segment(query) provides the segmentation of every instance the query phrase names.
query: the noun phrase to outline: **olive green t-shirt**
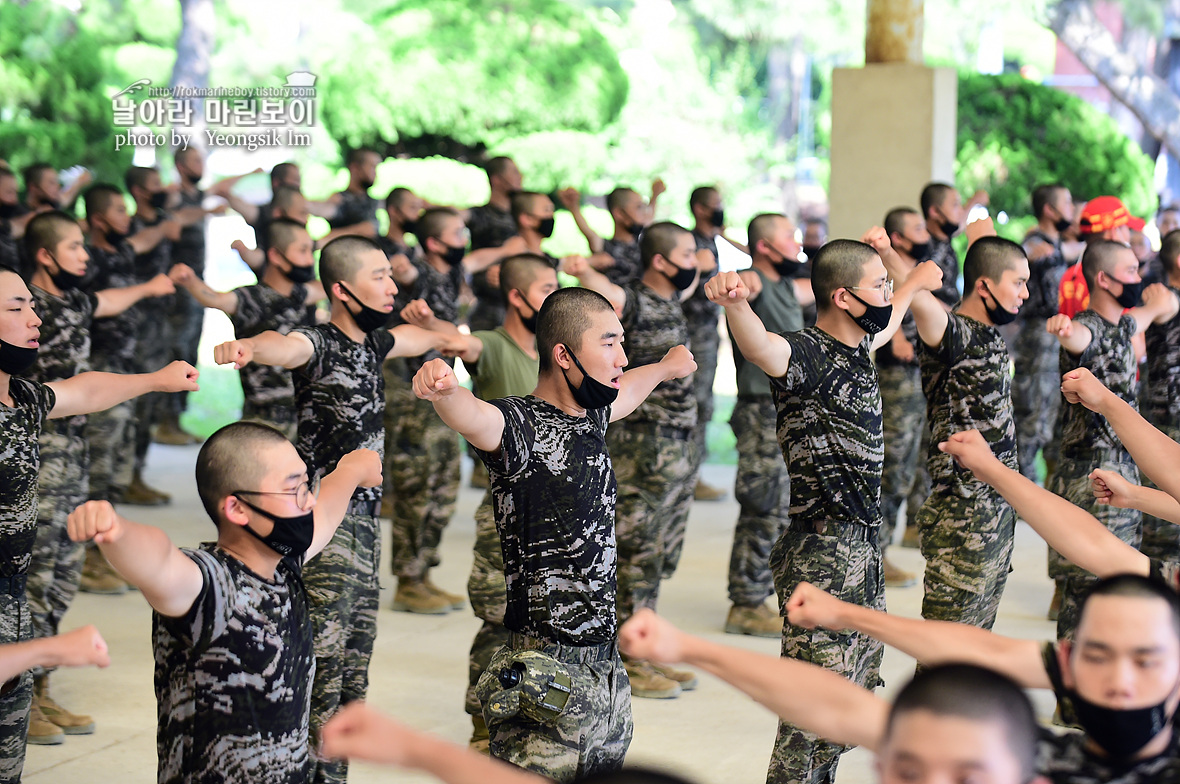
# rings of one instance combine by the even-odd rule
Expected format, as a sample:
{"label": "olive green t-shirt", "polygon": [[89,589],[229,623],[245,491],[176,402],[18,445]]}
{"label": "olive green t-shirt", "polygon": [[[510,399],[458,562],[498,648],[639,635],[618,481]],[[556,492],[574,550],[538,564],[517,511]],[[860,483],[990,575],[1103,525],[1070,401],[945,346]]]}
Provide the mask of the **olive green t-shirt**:
{"label": "olive green t-shirt", "polygon": [[480,396],[484,401],[513,396],[526,396],[532,393],[536,387],[539,373],[539,359],[527,355],[502,326],[494,330],[473,332],[472,336],[481,340],[483,348],[478,361],[468,368]]}

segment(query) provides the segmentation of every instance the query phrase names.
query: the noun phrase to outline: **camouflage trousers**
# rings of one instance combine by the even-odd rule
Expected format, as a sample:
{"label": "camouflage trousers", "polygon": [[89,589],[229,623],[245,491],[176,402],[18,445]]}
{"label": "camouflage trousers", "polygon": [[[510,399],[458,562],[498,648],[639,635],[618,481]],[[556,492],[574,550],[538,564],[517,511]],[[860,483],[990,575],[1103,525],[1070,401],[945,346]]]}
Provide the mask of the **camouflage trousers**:
{"label": "camouflage trousers", "polygon": [[790,479],[776,435],[776,412],[771,397],[738,397],[729,422],[736,438],[738,462],[734,493],[740,507],[729,564],[728,593],[731,603],[741,606],[758,606],[775,592],[769,564],[771,549],[789,526]]}
{"label": "camouflage trousers", "polygon": [[[1099,468],[1115,471],[1132,483],[1137,482],[1139,475],[1135,464],[1116,452],[1099,452],[1090,461],[1059,459],[1055,470],[1048,479],[1047,489],[1091,514],[1120,539],[1133,547],[1140,547],[1142,512],[1097,503],[1092,493],[1089,475],[1094,469]],[[1081,601],[1085,593],[1098,578],[1070,563],[1050,547],[1048,554],[1049,576],[1056,580],[1062,589],[1062,604],[1058,618],[1057,639],[1072,639],[1079,618]]]}
{"label": "camouflage trousers", "polygon": [[402,387],[387,393],[386,417],[387,427],[386,461],[392,499],[392,533],[391,540],[392,572],[400,578],[419,579],[440,562],[437,551],[444,529],[453,516],[459,489],[460,459],[458,436],[438,416],[430,402],[418,399],[402,381]]}
{"label": "camouflage trousers", "polygon": [[1058,418],[1061,404],[1061,373],[1059,369],[1059,346],[1057,338],[1046,331],[1044,319],[1030,319],[1022,322],[1012,349],[1015,368],[1011,393],[1017,436],[1017,451],[1021,474],[1034,481],[1039,481],[1036,459],[1039,452],[1045,449],[1047,461],[1053,453],[1049,445],[1053,443],[1054,425]]}
{"label": "camouflage trousers", "polygon": [[717,369],[720,338],[718,327],[717,317],[689,323],[689,338],[692,354],[698,366],[693,376],[693,388],[698,410],[698,425],[694,432],[696,445],[702,463],[707,450],[707,428],[713,417],[714,409],[714,395],[713,388]]}
{"label": "camouflage trousers", "polygon": [[615,644],[581,647],[554,644],[512,633],[509,643],[500,649],[491,660],[485,679],[495,678],[503,666],[499,664],[518,650],[539,650],[562,662],[568,670],[572,684],[570,702],[553,721],[540,722],[521,715],[501,720],[485,710],[484,717],[489,731],[492,756],[560,782],[569,782],[599,773],[608,773],[621,769],[633,733],[630,684]]}
{"label": "camouflage trousers", "polygon": [[[344,518],[329,545],[305,565],[302,578],[308,594],[313,627],[316,666],[310,703],[310,721],[313,743],[317,745],[321,728],[340,706],[365,697],[368,686],[368,668],[375,640],[379,590],[380,533],[375,516],[349,513]],[[313,745],[313,782],[344,782],[347,777],[347,762],[319,760]]]}
{"label": "camouflage trousers", "polygon": [[[775,545],[771,555],[771,566],[781,609],[799,582],[806,581],[847,602],[884,611],[885,597],[880,552],[872,529],[853,523],[827,522],[823,534],[803,531],[798,521],[793,521],[791,527]],[[883,684],[879,675],[884,645],[870,637],[854,632],[802,628],[788,623],[783,626],[782,656],[822,666],[869,690]],[[824,740],[791,724],[780,722],[767,777],[768,784],[833,784],[840,755],[848,748]]]}
{"label": "camouflage trousers", "polygon": [[635,610],[645,607],[655,610],[661,581],[670,578],[678,565],[699,466],[695,445],[690,438],[676,438],[636,431],[636,424],[618,423],[608,430],[606,438],[608,450],[615,470],[618,488],[615,523],[618,560],[617,609],[619,624],[631,617]]}
{"label": "camouflage trousers", "polygon": [[[33,691],[33,674],[27,670],[5,683],[0,691],[0,784],[16,784],[21,781]],[[28,604],[23,592],[0,592],[0,645],[29,640],[34,636]]]}
{"label": "camouflage trousers", "polygon": [[912,366],[886,366],[878,368],[883,410],[883,436],[885,453],[882,476],[881,507],[883,521],[879,535],[883,553],[893,541],[898,517],[903,501],[907,504],[907,524],[916,524],[917,512],[929,493],[930,481],[922,455],[929,440],[929,429],[926,425],[926,402],[922,389],[919,368]]}
{"label": "camouflage trousers", "polygon": [[28,576],[27,593],[35,637],[56,636],[61,620],[77,593],[84,553],[84,545],[70,540],[67,528],[67,516],[87,500],[88,476],[87,445],[80,428],[67,424],[57,424],[61,420],[50,423],[39,438],[41,465],[38,478],[38,526]]}
{"label": "camouflage trousers", "polygon": [[135,400],[118,404],[110,409],[89,415],[86,428],[86,436],[89,442],[90,463],[89,496],[90,500],[109,500],[117,496],[131,484],[135,465],[135,446],[139,424],[135,418]]}
{"label": "camouflage trousers", "polygon": [[495,652],[509,641],[509,630],[503,625],[507,602],[502,550],[499,535],[495,525],[489,490],[475,513],[476,533],[473,566],[466,586],[473,613],[484,622],[471,644],[469,656],[469,681],[465,696],[465,711],[471,715],[480,715],[483,711],[474,689]]}
{"label": "camouflage trousers", "polygon": [[242,419],[260,422],[270,425],[281,432],[292,442],[296,441],[298,427],[297,414],[293,405],[271,404],[255,404],[247,399],[243,401]]}
{"label": "camouflage trousers", "polygon": [[1016,515],[1010,505],[991,488],[975,482],[959,488],[936,486],[918,514],[921,553],[926,560],[922,617],[931,620],[955,621],[991,630],[1010,570]]}
{"label": "camouflage trousers", "polygon": [[[1142,517],[1142,537],[1140,551],[1149,557],[1167,561],[1180,560],[1180,525],[1144,513]],[[1180,427],[1156,426],[1175,441],[1180,442]],[[1143,485],[1154,488],[1155,484],[1143,476]]]}

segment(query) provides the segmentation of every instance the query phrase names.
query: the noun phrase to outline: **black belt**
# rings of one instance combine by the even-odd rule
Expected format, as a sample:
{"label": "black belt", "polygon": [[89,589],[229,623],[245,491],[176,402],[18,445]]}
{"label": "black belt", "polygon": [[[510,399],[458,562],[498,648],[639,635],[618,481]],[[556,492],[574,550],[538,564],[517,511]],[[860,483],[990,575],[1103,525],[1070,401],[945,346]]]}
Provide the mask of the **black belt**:
{"label": "black belt", "polygon": [[812,527],[816,535],[823,535],[864,542],[877,546],[879,527],[841,521],[828,520],[814,523]]}
{"label": "black belt", "polygon": [[630,432],[684,441],[692,440],[695,432],[690,428],[678,427],[647,422],[627,422],[624,426],[625,430]]}
{"label": "black belt", "polygon": [[577,645],[557,642],[517,632],[510,632],[508,646],[515,650],[534,650],[543,652],[560,661],[574,663],[593,661],[605,661],[613,658],[617,651],[617,643],[613,641],[607,643],[588,645]]}
{"label": "black belt", "polygon": [[19,574],[9,577],[0,577],[0,595],[7,594],[16,597],[24,595],[26,588],[27,578],[27,574]]}
{"label": "black belt", "polygon": [[352,500],[349,505],[347,510],[347,514],[354,515],[376,516],[379,506],[379,502],[375,500]]}

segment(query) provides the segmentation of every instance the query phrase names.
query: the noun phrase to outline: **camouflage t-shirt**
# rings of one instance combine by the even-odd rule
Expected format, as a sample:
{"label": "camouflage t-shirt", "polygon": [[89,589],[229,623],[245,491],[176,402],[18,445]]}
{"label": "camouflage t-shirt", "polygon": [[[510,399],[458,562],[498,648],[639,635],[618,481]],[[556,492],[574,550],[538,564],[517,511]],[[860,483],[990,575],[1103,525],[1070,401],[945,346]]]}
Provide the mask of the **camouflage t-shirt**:
{"label": "camouflage t-shirt", "polygon": [[614,265],[606,269],[604,273],[611,282],[621,286],[626,286],[636,282],[642,277],[643,269],[640,247],[638,241],[624,242],[613,239],[605,239],[603,245],[603,252],[610,256],[614,261]]}
{"label": "camouflage t-shirt", "polygon": [[928,256],[943,271],[942,286],[933,292],[934,296],[947,305],[954,306],[961,298],[958,288],[958,279],[960,272],[960,267],[958,257],[950,240],[941,241],[931,236]]}
{"label": "camouflage t-shirt", "polygon": [[605,440],[610,408],[588,410],[586,417],[574,417],[534,396],[501,398],[490,402],[503,413],[505,423],[501,446],[497,454],[475,450],[488,468],[495,522],[501,538],[507,594],[506,627],[518,632],[571,645],[597,645],[615,640],[617,556],[614,526],[617,484]]}
{"label": "camouflage t-shirt", "polygon": [[[720,307],[708,299],[704,292],[705,284],[719,273],[719,268],[715,265],[712,271],[700,274],[696,288],[693,293],[682,305],[686,317],[693,326],[699,323],[715,324],[720,312]],[[711,252],[715,261],[719,259],[716,237],[708,237],[693,231],[693,237],[698,251],[703,249]]]}
{"label": "camouflage t-shirt", "polygon": [[309,764],[309,722],[311,687],[315,666],[308,602],[297,561],[282,559],[272,580],[264,579],[211,542],[196,550],[182,550],[201,570],[203,590],[185,615],[172,619],[153,612],[153,639],[158,720],[157,741],[159,782],[198,784],[205,782],[253,782],[259,784],[284,784],[306,780]]}
{"label": "camouflage t-shirt", "polygon": [[[183,263],[192,268],[198,277],[202,277],[205,269],[205,258],[206,242],[204,217],[195,223],[181,229],[180,237],[172,246],[172,262]],[[192,190],[180,189],[179,194],[179,209],[202,206],[205,194],[201,189]]]}
{"label": "camouflage t-shirt", "polygon": [[789,513],[793,522],[813,525],[829,520],[849,521],[876,528],[881,523],[880,496],[884,449],[882,429],[882,402],[876,370],[869,356],[870,342],[867,337],[858,347],[846,346],[815,326],[782,334],[793,350],[785,376],[770,379],[777,412],[777,437],[791,476],[791,505]]}
{"label": "camouflage t-shirt", "polygon": [[[1117,324],[1109,322],[1092,310],[1086,310],[1074,316],[1074,323],[1086,326],[1091,331],[1092,339],[1080,356],[1071,354],[1062,347],[1060,354],[1060,370],[1064,373],[1082,366],[1089,369],[1098,380],[1137,410],[1137,367],[1132,340],[1136,332],[1136,322],[1130,315],[1123,315]],[[1113,429],[1104,417],[1078,404],[1068,404],[1062,405],[1063,433],[1061,444],[1061,457],[1076,460],[1089,460],[1096,451],[1119,451],[1125,460],[1130,459]]]}
{"label": "camouflage t-shirt", "polygon": [[502,246],[508,239],[518,234],[516,223],[510,211],[501,210],[489,203],[469,209],[466,225],[470,233],[471,250]]}
{"label": "camouflage t-shirt", "polygon": [[[238,304],[231,320],[236,338],[240,339],[252,337],[266,331],[273,330],[285,335],[296,327],[313,325],[306,306],[307,290],[302,284],[294,284],[290,297],[285,297],[265,283],[238,288],[234,291]],[[258,408],[294,408],[294,393],[290,371],[281,367],[252,363],[240,370],[240,380],[245,398]]]}
{"label": "camouflage t-shirt", "polygon": [[369,223],[376,233],[379,229],[377,214],[378,201],[366,193],[357,193],[346,190],[337,194],[339,201],[335,215],[329,221],[329,225],[334,229],[343,228],[363,223]]}
{"label": "camouflage t-shirt", "polygon": [[20,274],[22,270],[22,257],[21,242],[13,235],[11,221],[6,219],[0,219],[0,269],[6,269]]}
{"label": "camouflage t-shirt", "polygon": [[[1144,414],[1155,426],[1172,430],[1180,429],[1180,313],[1167,323],[1150,325],[1146,332],[1147,369],[1143,399]],[[1172,293],[1180,297],[1180,289],[1169,287]]]}
{"label": "camouflage t-shirt", "polygon": [[1064,255],[1059,241],[1051,239],[1039,231],[1032,231],[1026,239],[1026,245],[1029,240],[1037,239],[1050,245],[1054,250],[1051,255],[1036,261],[1030,261],[1030,277],[1026,284],[1030,295],[1021,308],[1019,316],[1020,320],[1046,320],[1058,313],[1060,286],[1065,272],[1070,266]]}
{"label": "camouflage t-shirt", "polygon": [[[137,354],[139,338],[143,322],[142,303],[137,303],[121,313],[112,317],[95,320],[91,328],[91,353],[93,369],[119,373],[139,373],[140,363]],[[139,283],[135,269],[135,254],[130,244],[124,241],[119,243],[114,252],[108,252],[93,246],[87,247],[94,275],[89,284],[88,290],[93,293],[113,288],[125,288]]]}
{"label": "camouflage t-shirt", "polygon": [[[1088,748],[1088,736],[1080,732],[1068,732],[1058,735],[1042,727],[1039,733],[1035,770],[1053,784],[1177,784],[1180,780],[1180,736],[1173,726],[1171,742],[1161,755],[1130,763],[1111,760],[1096,754]],[[1065,687],[1058,661],[1057,647],[1060,643],[1045,642],[1042,648],[1042,661],[1058,701],[1068,704],[1072,692]]]}
{"label": "camouflage t-shirt", "polygon": [[[44,383],[66,379],[90,370],[91,326],[97,302],[93,294],[78,289],[64,290],[61,298],[35,286],[30,286],[42,324],[40,328],[40,346],[36,362],[23,376],[33,381]],[[68,428],[78,433],[88,419],[84,414],[48,422],[46,428],[64,430]]]}
{"label": "camouflage t-shirt", "polygon": [[[621,317],[621,323],[625,331],[627,356],[631,369],[658,363],[673,346],[689,344],[688,323],[677,297],[666,299],[641,282],[635,282],[624,287],[626,300]],[[621,424],[640,422],[681,429],[688,431],[697,426],[697,407],[693,387],[693,377],[690,373],[687,377],[661,382],[636,410],[623,420]]]}
{"label": "camouflage t-shirt", "polygon": [[[334,325],[328,324],[296,328],[291,332],[305,335],[313,344],[313,355],[305,365],[291,371],[298,419],[297,448],[311,475],[321,477],[334,470],[340,458],[351,451],[361,448],[370,449],[384,457],[384,381],[381,364],[394,345],[395,339],[389,331],[381,329],[368,333],[363,343],[356,343]],[[380,500],[381,487],[372,488],[357,488],[352,497],[356,501]]]}
{"label": "camouflage t-shirt", "polygon": [[[411,285],[399,287],[389,324],[396,325],[403,323],[399,315],[402,309],[412,301],[422,299],[431,309],[437,319],[455,324],[459,322],[459,301],[464,275],[462,265],[454,265],[444,272],[437,270],[424,259],[411,259],[411,263],[418,272],[417,279]],[[435,358],[443,358],[439,352],[432,350],[421,356],[401,359],[398,364],[404,366],[403,377],[408,383],[425,362]],[[454,364],[454,358],[444,358],[450,365]]]}
{"label": "camouflage t-shirt", "polygon": [[27,573],[36,535],[38,474],[40,467],[39,436],[56,402],[55,394],[49,386],[13,376],[8,389],[13,402],[11,407],[0,403],[0,579]]}
{"label": "camouflage t-shirt", "polygon": [[930,476],[935,486],[950,489],[966,498],[993,490],[955,464],[952,458],[938,449],[938,444],[954,433],[972,429],[980,431],[996,456],[1011,468],[1018,469],[1015,427],[1011,398],[1012,360],[1001,334],[993,327],[956,313],[949,313],[946,330],[939,346],[931,347],[921,343],[919,350],[923,389],[927,402],[927,417],[932,431],[927,459]]}

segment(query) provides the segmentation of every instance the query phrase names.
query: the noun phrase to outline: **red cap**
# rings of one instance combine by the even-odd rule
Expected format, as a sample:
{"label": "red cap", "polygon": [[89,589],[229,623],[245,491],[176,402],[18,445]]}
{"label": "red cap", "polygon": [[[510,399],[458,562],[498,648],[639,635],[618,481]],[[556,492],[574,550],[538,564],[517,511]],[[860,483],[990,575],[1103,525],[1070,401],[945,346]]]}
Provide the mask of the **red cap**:
{"label": "red cap", "polygon": [[1101,196],[1090,200],[1085,206],[1080,218],[1079,229],[1082,234],[1096,234],[1130,223],[1131,217],[1125,206],[1118,197],[1110,196]]}
{"label": "red cap", "polygon": [[1146,224],[1144,219],[1131,215],[1128,220],[1128,226],[1133,231],[1142,232]]}

